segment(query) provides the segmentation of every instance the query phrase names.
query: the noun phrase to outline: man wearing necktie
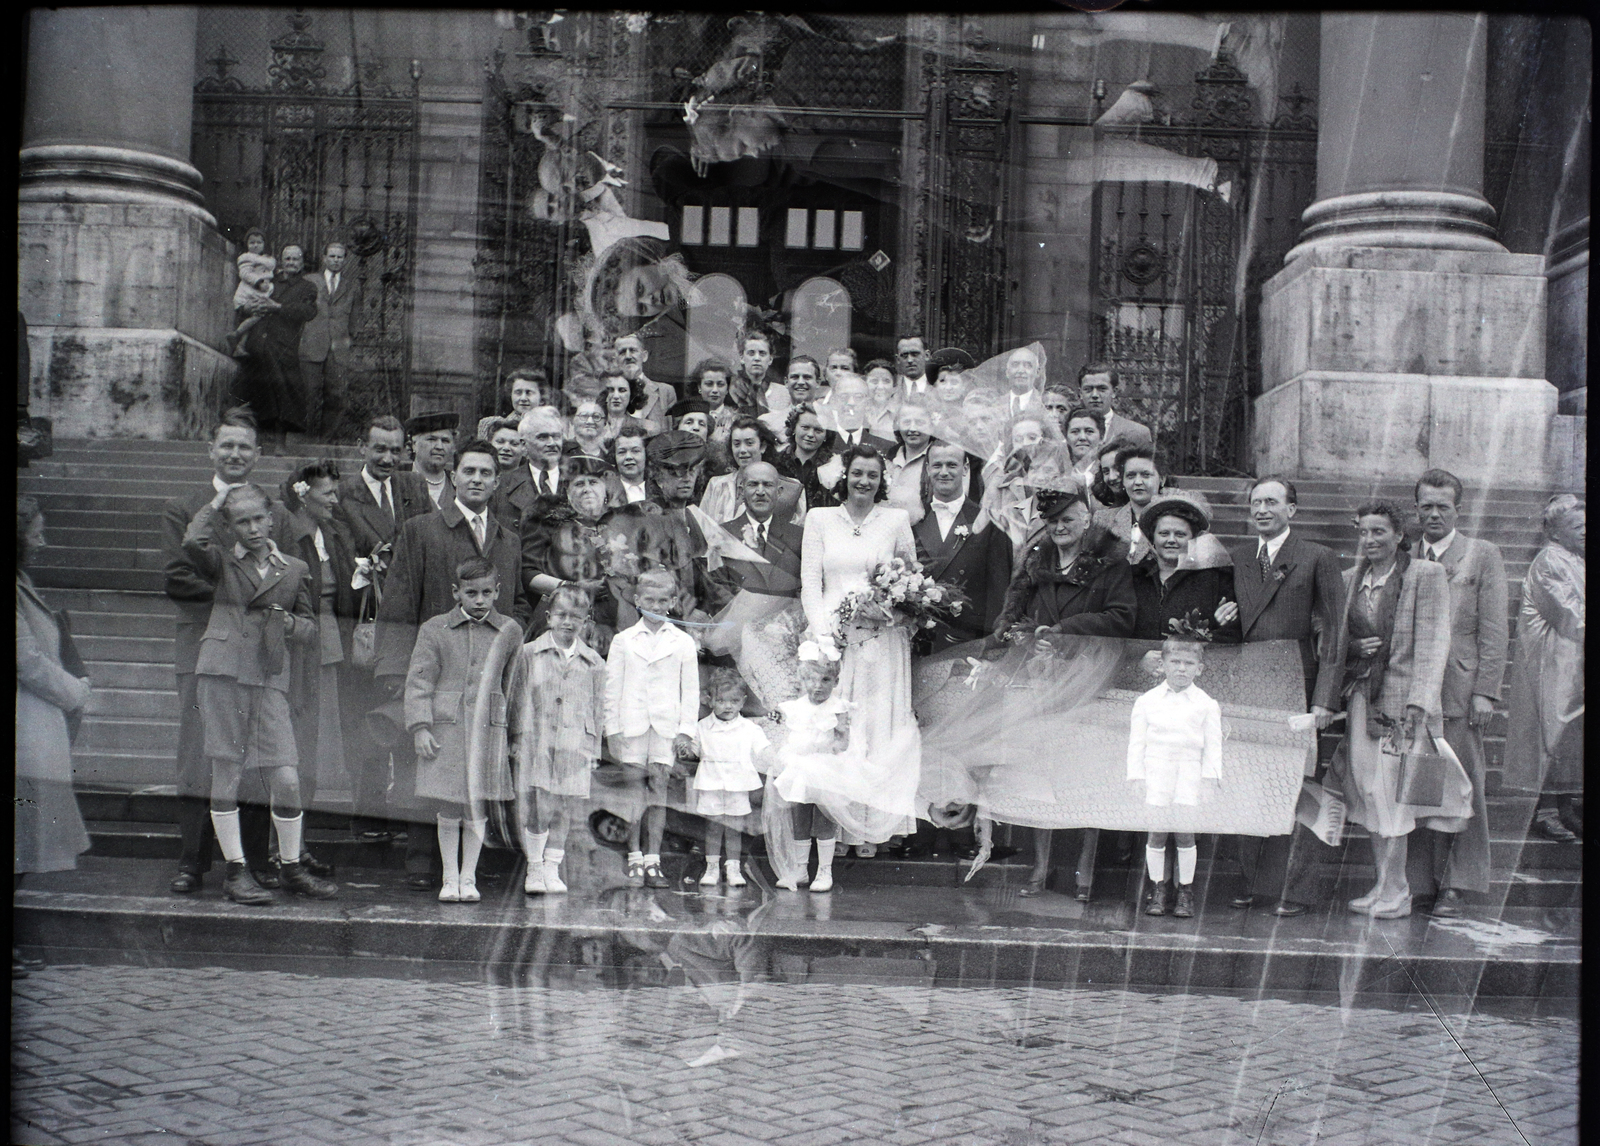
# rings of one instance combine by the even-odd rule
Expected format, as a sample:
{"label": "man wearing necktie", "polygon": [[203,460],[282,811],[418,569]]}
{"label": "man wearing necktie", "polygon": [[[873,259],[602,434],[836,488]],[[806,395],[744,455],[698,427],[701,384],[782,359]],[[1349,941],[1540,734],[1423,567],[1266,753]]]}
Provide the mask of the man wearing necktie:
{"label": "man wearing necktie", "polygon": [[1012,545],[1005,533],[986,520],[979,526],[979,505],[967,495],[969,480],[967,453],[960,447],[936,440],[928,447],[925,463],[928,511],[912,529],[919,560],[928,576],[953,585],[965,593],[971,602],[955,617],[919,634],[913,650],[926,655],[965,641],[980,639],[992,632],[1002,608],[1012,572]]}
{"label": "man wearing necktie", "polygon": [[723,528],[767,559],[767,566],[729,559],[725,565],[728,575],[712,577],[727,593],[741,589],[761,595],[798,599],[803,528],[788,521],[778,520],[775,513],[781,478],[771,463],[756,461],[746,465],[740,473],[739,490],[744,507],[737,516],[723,524]]}
{"label": "man wearing necktie", "polygon": [[[452,585],[455,570],[466,558],[482,556],[495,565],[500,580],[496,608],[526,627],[531,613],[523,585],[520,540],[490,508],[498,482],[498,460],[490,443],[474,439],[460,449],[453,478],[454,496],[437,511],[410,518],[399,530],[377,618],[375,675],[390,702],[400,698],[420,624],[455,607]],[[409,886],[419,890],[437,889],[439,857],[432,813],[418,805],[415,794],[415,758],[403,734],[394,746],[395,802],[409,822],[405,864]]]}
{"label": "man wearing necktie", "polygon": [[[1249,491],[1250,520],[1257,537],[1239,544],[1231,551],[1239,617],[1244,641],[1291,640],[1299,641],[1308,705],[1319,729],[1328,726],[1342,684],[1342,663],[1336,655],[1334,636],[1343,618],[1343,582],[1338,559],[1331,550],[1296,535],[1289,526],[1297,510],[1297,493],[1291,481],[1274,475],[1260,478]],[[1274,912],[1280,916],[1298,916],[1310,909],[1294,896],[1306,862],[1319,842],[1303,829],[1272,837],[1235,836],[1245,887],[1230,903],[1239,910],[1276,901]]]}
{"label": "man wearing necktie", "polygon": [[361,288],[347,266],[347,248],[342,242],[330,242],[324,247],[321,270],[304,276],[316,288],[317,314],[302,327],[299,349],[300,366],[308,403],[307,429],[330,441],[335,437],[347,407],[349,372],[356,318],[360,312]]}
{"label": "man wearing necktie", "polygon": [[1418,823],[1415,840],[1408,851],[1408,883],[1435,918],[1457,918],[1462,914],[1463,892],[1489,892],[1490,854],[1485,792],[1486,773],[1482,734],[1501,695],[1509,638],[1508,587],[1503,558],[1497,545],[1458,532],[1462,482],[1447,470],[1431,469],[1422,474],[1413,491],[1423,532],[1417,556],[1445,566],[1451,601],[1451,645],[1441,693],[1444,738],[1458,756],[1472,781],[1472,815],[1458,833],[1441,832]]}

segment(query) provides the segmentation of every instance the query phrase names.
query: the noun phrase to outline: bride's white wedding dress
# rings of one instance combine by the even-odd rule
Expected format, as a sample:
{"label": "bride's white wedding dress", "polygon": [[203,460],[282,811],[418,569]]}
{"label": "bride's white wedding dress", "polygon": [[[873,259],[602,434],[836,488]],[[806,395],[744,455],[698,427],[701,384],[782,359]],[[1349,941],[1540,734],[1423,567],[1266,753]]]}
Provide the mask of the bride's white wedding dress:
{"label": "bride's white wedding dress", "polygon": [[[911,702],[910,638],[904,625],[854,630],[847,632],[837,693],[850,703],[850,748],[837,758],[854,771],[850,776],[807,775],[805,788],[819,806],[839,824],[845,843],[879,843],[915,830],[916,796],[921,770],[920,736]],[[879,502],[858,528],[845,506],[814,508],[806,516],[802,550],[801,601],[813,635],[825,635],[833,628],[833,612],[849,592],[867,587],[877,567],[895,557],[915,561],[915,545],[907,512]]]}

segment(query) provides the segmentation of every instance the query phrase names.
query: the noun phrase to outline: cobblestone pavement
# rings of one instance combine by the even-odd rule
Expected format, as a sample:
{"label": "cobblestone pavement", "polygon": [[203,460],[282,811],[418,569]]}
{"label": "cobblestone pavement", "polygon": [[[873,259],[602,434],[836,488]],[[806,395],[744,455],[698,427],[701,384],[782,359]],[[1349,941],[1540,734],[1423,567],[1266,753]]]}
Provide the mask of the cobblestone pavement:
{"label": "cobblestone pavement", "polygon": [[1020,988],[964,989],[779,982],[607,990],[435,983],[238,971],[55,966],[13,984],[12,1141],[238,1146],[312,1143],[465,1146],[505,1143],[649,1144],[702,1146],[957,1143],[967,1146],[1098,1144],[1528,1144],[1577,1143],[1577,1020],[1454,1015],[1218,996]]}

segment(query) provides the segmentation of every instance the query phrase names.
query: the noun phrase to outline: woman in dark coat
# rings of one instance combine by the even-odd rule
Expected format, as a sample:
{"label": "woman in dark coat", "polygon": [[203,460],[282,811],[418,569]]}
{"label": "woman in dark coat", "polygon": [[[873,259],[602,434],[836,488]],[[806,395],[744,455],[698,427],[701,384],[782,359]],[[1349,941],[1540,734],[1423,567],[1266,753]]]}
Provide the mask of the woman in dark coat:
{"label": "woman in dark coat", "polygon": [[[291,513],[287,551],[309,565],[319,632],[318,644],[293,657],[290,698],[299,758],[300,784],[304,808],[312,808],[320,778],[335,779],[345,768],[345,744],[350,720],[365,716],[361,711],[346,713],[340,695],[356,696],[352,673],[352,640],[359,609],[359,594],[350,586],[355,570],[355,545],[345,523],[335,517],[339,474],[331,460],[307,464],[283,484],[279,495]],[[314,874],[327,877],[333,869],[306,852],[299,859]]]}
{"label": "woman in dark coat", "polygon": [[786,429],[789,444],[770,459],[781,476],[801,483],[808,508],[830,507],[841,503],[843,468],[827,441],[828,432],[811,402],[795,404],[789,411]]}
{"label": "woman in dark coat", "polygon": [[247,334],[238,382],[239,397],[254,409],[269,446],[281,447],[286,430],[304,430],[309,404],[299,364],[299,345],[303,326],[318,313],[316,286],[301,276],[305,259],[299,247],[285,247],[280,270],[267,310]]}
{"label": "woman in dark coat", "polygon": [[[1043,534],[1028,547],[1010,585],[994,639],[1015,642],[1032,638],[1043,644],[1054,634],[1127,637],[1133,634],[1137,604],[1124,542],[1102,526],[1093,525],[1091,509],[1079,484],[1068,490],[1037,490],[1036,506],[1045,526]],[[1018,893],[1026,897],[1042,895],[1050,868],[1052,832],[1034,828],[1034,864],[1028,880]],[[1079,901],[1089,901],[1099,832],[1084,828],[1076,873],[1076,896]]]}
{"label": "woman in dark coat", "polygon": [[1176,634],[1196,636],[1222,644],[1238,644],[1242,639],[1234,589],[1232,560],[1220,544],[1200,544],[1196,540],[1215,541],[1209,536],[1210,509],[1199,495],[1174,491],[1156,498],[1139,517],[1140,532],[1152,543],[1152,549],[1131,572],[1138,607],[1133,636],[1143,640],[1161,640]]}

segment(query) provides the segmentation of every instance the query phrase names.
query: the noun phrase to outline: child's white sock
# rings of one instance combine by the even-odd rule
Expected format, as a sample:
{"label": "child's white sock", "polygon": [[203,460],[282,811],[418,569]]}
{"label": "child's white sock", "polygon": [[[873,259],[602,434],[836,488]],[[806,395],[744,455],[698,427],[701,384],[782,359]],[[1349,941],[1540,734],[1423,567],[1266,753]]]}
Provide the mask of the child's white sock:
{"label": "child's white sock", "polygon": [[1166,879],[1165,866],[1165,847],[1154,847],[1146,845],[1147,869],[1150,879],[1155,882],[1162,882]]}
{"label": "child's white sock", "polygon": [[459,855],[462,832],[462,820],[441,815],[437,815],[437,828],[443,871],[443,879],[446,886],[458,883],[460,878],[460,862]]}
{"label": "child's white sock", "polygon": [[643,865],[645,861],[643,853],[638,851],[630,851],[627,855],[627,863],[629,866],[638,865]]}
{"label": "child's white sock", "polygon": [[831,870],[835,856],[835,839],[817,840],[818,867],[816,872],[819,877],[825,873],[831,874]]}
{"label": "child's white sock", "polygon": [[460,821],[462,826],[461,843],[462,855],[460,871],[462,876],[475,879],[476,867],[486,834],[486,819]]}
{"label": "child's white sock", "polygon": [[642,861],[647,868],[654,866],[659,866],[660,860],[659,854],[653,853],[645,853],[642,857]]}
{"label": "child's white sock", "polygon": [[543,862],[550,864],[559,865],[564,858],[564,849],[557,849],[545,848],[542,854]]}
{"label": "child's white sock", "polygon": [[303,812],[291,818],[283,818],[274,813],[271,817],[278,841],[280,860],[285,863],[294,863],[298,861],[302,851],[303,827]]}
{"label": "child's white sock", "polygon": [[1197,846],[1177,847],[1178,882],[1182,885],[1192,885],[1197,865]]}
{"label": "child's white sock", "polygon": [[210,811],[210,815],[217,840],[225,860],[232,863],[240,863],[244,862],[238,811],[234,810],[227,812]]}
{"label": "child's white sock", "polygon": [[544,851],[549,835],[548,831],[537,833],[524,829],[522,834],[525,856],[530,864],[541,862],[541,857]]}

